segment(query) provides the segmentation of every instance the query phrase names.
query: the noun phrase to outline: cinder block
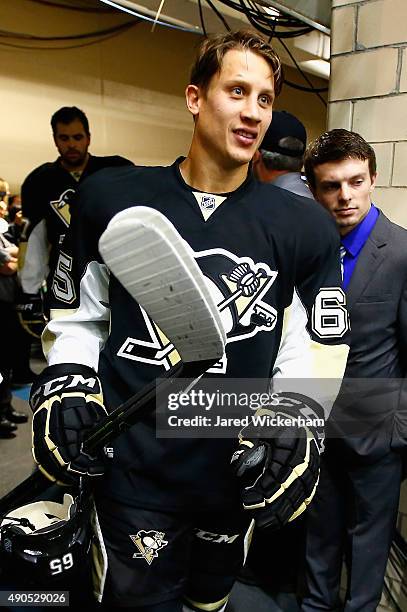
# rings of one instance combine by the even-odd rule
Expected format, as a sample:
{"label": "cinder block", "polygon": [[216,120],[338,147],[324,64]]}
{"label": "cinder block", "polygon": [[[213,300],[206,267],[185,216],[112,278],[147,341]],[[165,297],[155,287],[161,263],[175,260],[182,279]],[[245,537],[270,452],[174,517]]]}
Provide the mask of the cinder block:
{"label": "cinder block", "polygon": [[341,53],[349,52],[354,50],[356,18],[356,11],[354,6],[343,7],[332,11],[331,36],[331,56]]}
{"label": "cinder block", "polygon": [[357,44],[365,48],[377,47],[397,43],[402,43],[407,41],[407,4],[406,0],[376,0],[360,5],[359,10]]}
{"label": "cinder block", "polygon": [[393,143],[371,143],[372,146],[376,154],[378,174],[376,185],[379,187],[384,186],[391,186],[391,173],[393,158]]}
{"label": "cinder block", "polygon": [[329,104],[328,109],[328,128],[329,130],[337,128],[341,128],[351,130],[352,128],[352,124],[353,104],[349,100],[344,102],[334,102]]}
{"label": "cinder block", "polygon": [[386,95],[395,91],[397,79],[398,49],[394,48],[383,48],[372,51],[362,52],[331,58],[331,80],[330,101],[347,99],[364,98],[382,95]]}
{"label": "cinder block", "polygon": [[407,209],[406,205],[407,199],[407,188],[376,188],[373,194],[373,202],[394,222],[407,229]]}
{"label": "cinder block", "polygon": [[402,55],[402,67],[401,71],[400,88],[400,92],[407,92],[407,48],[403,50]]}
{"label": "cinder block", "polygon": [[407,142],[398,142],[395,146],[394,168],[393,169],[392,186],[400,186],[402,187],[407,186]]}
{"label": "cinder block", "polygon": [[367,100],[357,100],[354,105],[353,122],[353,129],[358,132],[369,142],[394,142],[407,140],[407,94],[402,94],[383,98],[375,98]]}
{"label": "cinder block", "polygon": [[351,4],[357,5],[364,0],[332,0],[332,8],[338,7]]}

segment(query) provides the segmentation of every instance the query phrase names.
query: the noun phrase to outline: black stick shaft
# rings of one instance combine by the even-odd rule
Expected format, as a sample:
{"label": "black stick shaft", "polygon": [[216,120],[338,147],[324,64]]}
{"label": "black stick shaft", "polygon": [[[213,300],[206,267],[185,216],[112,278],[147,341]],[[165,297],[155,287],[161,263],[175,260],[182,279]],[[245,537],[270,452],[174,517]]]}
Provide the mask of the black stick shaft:
{"label": "black stick shaft", "polygon": [[[122,433],[131,427],[147,414],[155,410],[157,393],[165,393],[171,389],[176,387],[177,392],[182,392],[192,384],[196,379],[207,371],[218,359],[181,363],[169,372],[167,377],[161,379],[159,383],[153,381],[114,410],[86,435],[83,449],[90,454],[96,453]],[[40,471],[36,471],[0,500],[0,516],[25,503],[28,492],[31,500],[53,485]],[[185,384],[177,385],[179,378],[186,379]]]}

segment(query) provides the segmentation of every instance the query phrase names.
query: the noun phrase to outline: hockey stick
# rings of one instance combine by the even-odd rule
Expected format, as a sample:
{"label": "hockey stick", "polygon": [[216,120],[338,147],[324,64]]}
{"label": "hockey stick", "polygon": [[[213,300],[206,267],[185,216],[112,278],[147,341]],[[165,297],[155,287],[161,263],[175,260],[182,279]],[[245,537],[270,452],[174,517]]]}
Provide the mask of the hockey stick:
{"label": "hockey stick", "polygon": [[[142,307],[175,346],[183,360],[163,378],[159,386],[161,392],[171,387],[180,376],[191,381],[199,377],[223,356],[226,338],[219,313],[207,287],[205,280],[188,244],[184,242],[170,222],[160,212],[141,206],[122,211],[112,219],[99,242],[100,252],[109,268],[129,293]],[[85,439],[84,448],[91,454],[96,452],[155,408],[157,385],[154,381],[110,413]],[[52,484],[40,472],[36,472],[0,500],[0,516],[25,502],[28,494],[32,500]]]}
{"label": "hockey stick", "polygon": [[99,241],[99,250],[107,266],[135,300],[141,305],[151,318],[174,344],[182,360],[158,385],[154,381],[108,416],[95,432],[88,437],[84,445],[85,450],[91,454],[134,424],[134,418],[138,419],[155,408],[156,391],[167,392],[180,377],[189,380],[188,387],[223,356],[226,338],[218,310],[190,247],[180,236],[168,219],[154,209],[140,206],[122,211],[113,218]]}

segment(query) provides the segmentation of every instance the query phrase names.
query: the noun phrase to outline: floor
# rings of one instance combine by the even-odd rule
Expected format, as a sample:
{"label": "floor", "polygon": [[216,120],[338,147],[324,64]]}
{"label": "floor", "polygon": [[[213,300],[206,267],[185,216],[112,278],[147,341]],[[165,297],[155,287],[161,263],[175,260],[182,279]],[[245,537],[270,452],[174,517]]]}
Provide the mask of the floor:
{"label": "floor", "polygon": [[13,391],[13,405],[16,410],[23,412],[30,416],[28,423],[19,425],[16,437],[9,439],[0,439],[1,472],[0,487],[0,497],[9,491],[30,474],[34,467],[34,463],[31,454],[31,411],[28,405],[29,386],[24,388]]}

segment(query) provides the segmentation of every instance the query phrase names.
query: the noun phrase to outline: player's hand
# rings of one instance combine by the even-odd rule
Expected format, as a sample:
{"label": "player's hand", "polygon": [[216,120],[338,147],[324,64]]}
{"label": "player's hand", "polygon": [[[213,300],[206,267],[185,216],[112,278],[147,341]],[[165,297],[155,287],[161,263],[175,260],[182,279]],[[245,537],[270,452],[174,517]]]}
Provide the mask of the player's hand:
{"label": "player's hand", "polygon": [[104,471],[104,464],[101,457],[92,457],[83,451],[83,443],[86,432],[102,420],[106,415],[100,381],[94,371],[89,367],[77,364],[60,364],[46,368],[31,389],[30,404],[34,413],[32,425],[33,433],[33,456],[41,471],[51,480],[61,484],[77,484],[81,476],[101,476]]}
{"label": "player's hand", "polygon": [[11,258],[0,266],[0,275],[6,276],[10,276],[15,275],[18,269],[18,262],[16,258],[12,257],[9,257]]}
{"label": "player's hand", "polygon": [[[239,435],[239,448],[232,457],[232,465],[241,484],[241,496],[244,509],[253,512],[257,527],[277,529],[298,517],[307,507],[314,496],[319,477],[320,451],[323,440],[323,410],[315,401],[296,393],[287,393],[279,396],[277,405],[263,408],[256,412],[256,416],[267,415],[271,418],[290,419],[294,425],[279,424],[274,427],[262,426],[253,424],[243,429]],[[307,424],[301,424],[297,417],[302,418]],[[320,419],[319,426],[315,424],[315,419]],[[308,423],[313,418],[313,424]]]}
{"label": "player's hand", "polygon": [[16,258],[18,257],[19,249],[17,246],[12,244],[12,245],[9,246],[5,248],[5,250],[12,258]]}
{"label": "player's hand", "polygon": [[15,215],[14,220],[15,225],[20,226],[22,226],[25,222],[22,211],[20,210],[18,211],[17,211]]}

